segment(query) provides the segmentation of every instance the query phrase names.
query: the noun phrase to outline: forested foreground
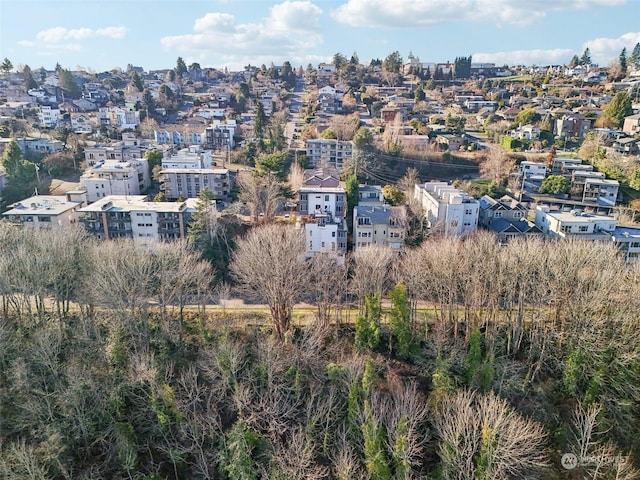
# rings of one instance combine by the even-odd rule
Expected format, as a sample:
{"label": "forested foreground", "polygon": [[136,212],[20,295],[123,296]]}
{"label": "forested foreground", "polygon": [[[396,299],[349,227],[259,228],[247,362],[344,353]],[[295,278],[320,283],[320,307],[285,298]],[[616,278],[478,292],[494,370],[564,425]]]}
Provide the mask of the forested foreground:
{"label": "forested foreground", "polygon": [[[640,439],[640,268],[624,265],[613,246],[597,243],[526,241],[499,247],[492,236],[479,234],[467,239],[432,239],[398,257],[380,248],[360,250],[340,269],[321,256],[311,262],[300,259],[305,245],[294,229],[274,226],[257,227],[235,245],[230,268],[235,285],[218,285],[218,274],[187,243],[165,244],[146,250],[125,242],[95,243],[79,231],[36,233],[0,224],[0,478],[19,479],[405,479],[638,478]],[[207,306],[228,297],[230,292],[268,304],[270,312],[258,326],[233,310]],[[319,307],[303,328],[296,325],[292,305],[304,300]],[[564,453],[575,454],[579,465],[568,471],[560,462]],[[346,317],[347,306],[361,312]]]}

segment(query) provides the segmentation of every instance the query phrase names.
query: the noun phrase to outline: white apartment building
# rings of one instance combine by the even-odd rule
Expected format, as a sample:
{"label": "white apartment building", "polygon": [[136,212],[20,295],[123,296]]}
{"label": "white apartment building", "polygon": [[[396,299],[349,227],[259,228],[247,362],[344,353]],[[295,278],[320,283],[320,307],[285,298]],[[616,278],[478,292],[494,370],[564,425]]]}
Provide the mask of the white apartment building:
{"label": "white apartment building", "polygon": [[148,162],[144,157],[139,159],[130,161],[104,160],[99,161],[85,171],[80,178],[81,187],[87,191],[88,202],[94,202],[107,196],[116,195],[138,195],[146,190],[151,185]]}
{"label": "white apartment building", "polygon": [[102,160],[131,161],[143,161],[148,146],[143,144],[133,133],[122,133],[122,142],[117,142],[106,144],[97,144],[85,147],[84,152],[85,160],[88,166],[92,166]]}
{"label": "white apartment building", "polygon": [[160,241],[170,241],[186,237],[188,225],[196,208],[197,199],[188,199],[183,202],[146,202],[146,196],[109,196],[78,210],[82,215],[80,219],[84,224],[86,230],[100,239],[131,238],[136,242],[145,243],[152,243]]}
{"label": "white apartment building", "polygon": [[337,172],[328,170],[305,170],[304,177],[303,187],[300,188],[299,193],[298,214],[305,216],[328,214],[337,219],[343,219],[346,211],[346,192],[342,184],[339,179]]}
{"label": "white apartment building", "polygon": [[197,145],[191,145],[190,147],[181,149],[176,153],[162,159],[162,169],[211,169],[213,165],[211,150],[203,150],[201,146]]}
{"label": "white apartment building", "polygon": [[616,221],[614,217],[594,214],[589,214],[575,210],[568,212],[550,209],[550,207],[540,205],[536,207],[535,218],[535,225],[546,235],[551,238],[564,238],[573,237],[591,240],[605,240],[611,237],[616,227]]}
{"label": "white apartment building", "polygon": [[615,206],[617,199],[619,187],[619,181],[611,179],[594,177],[585,177],[584,183],[582,202],[595,202],[604,205]]}
{"label": "white apartment building", "polygon": [[13,204],[9,210],[3,213],[4,218],[13,223],[34,228],[60,228],[69,227],[77,222],[79,215],[78,211],[85,203],[85,198],[82,196],[63,196],[37,195]]}
{"label": "white apartment building", "polygon": [[160,171],[163,179],[163,183],[161,187],[167,199],[172,200],[180,198],[196,198],[204,187],[208,188],[212,193],[216,200],[228,200],[232,185],[232,181],[228,169],[222,169],[200,168],[195,169],[183,168],[167,168]]}
{"label": "white apartment building", "polygon": [[640,229],[636,228],[620,227],[616,227],[613,233],[612,238],[613,242],[617,245],[621,253],[624,257],[626,263],[634,263],[640,260]]}
{"label": "white apartment building", "polygon": [[406,212],[404,207],[384,205],[370,206],[359,205],[354,207],[353,218],[353,243],[354,249],[360,248],[372,245],[381,245],[386,246],[396,251],[402,250],[404,246],[404,241],[406,233]]}
{"label": "white apartment building", "polygon": [[140,112],[135,110],[131,110],[120,107],[114,107],[110,112],[110,118],[111,124],[118,127],[123,130],[132,130],[136,128],[140,123]]}
{"label": "white apartment building", "polygon": [[306,140],[306,157],[310,164],[314,168],[332,168],[340,170],[346,161],[352,158],[353,154],[353,142],[330,139],[310,139]]}
{"label": "white apartment building", "polygon": [[39,112],[39,118],[41,126],[45,128],[54,128],[56,127],[60,117],[60,110],[56,108],[52,108],[51,106],[41,106]]}
{"label": "white apartment building", "polygon": [[427,182],[427,183],[415,185],[414,195],[424,209],[427,222],[432,231],[442,233],[446,235],[459,235],[471,232],[477,229],[479,212],[479,202],[467,193],[444,182]]}

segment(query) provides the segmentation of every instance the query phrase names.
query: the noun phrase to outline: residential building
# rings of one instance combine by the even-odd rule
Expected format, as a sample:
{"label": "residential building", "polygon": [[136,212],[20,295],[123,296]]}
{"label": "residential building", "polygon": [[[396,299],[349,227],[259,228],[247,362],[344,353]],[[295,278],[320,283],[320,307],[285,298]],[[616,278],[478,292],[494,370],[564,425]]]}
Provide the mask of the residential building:
{"label": "residential building", "polygon": [[582,138],[591,130],[591,121],[580,114],[571,113],[563,116],[556,120],[554,133],[561,138]]}
{"label": "residential building", "polygon": [[463,144],[464,140],[461,136],[457,135],[447,134],[440,134],[436,136],[435,141],[440,147],[441,149],[445,150],[454,151],[458,151]]}
{"label": "residential building", "polygon": [[143,159],[148,147],[141,142],[134,134],[126,132],[122,134],[122,141],[105,144],[97,144],[85,147],[84,152],[85,160],[88,166],[92,166],[103,160],[130,161],[140,161]]}
{"label": "residential building", "polygon": [[196,209],[197,199],[188,199],[183,202],[146,202],[146,196],[109,196],[78,210],[82,215],[80,219],[83,223],[86,230],[100,239],[131,238],[136,242],[145,243],[151,243],[161,241],[171,241],[186,237],[188,226]]}
{"label": "residential building", "polygon": [[471,232],[477,229],[479,213],[479,202],[465,192],[449,185],[445,182],[429,182],[415,186],[414,196],[420,203],[425,212],[427,222],[432,231],[442,233],[446,235],[459,235]]}
{"label": "residential building", "polygon": [[619,187],[619,182],[616,180],[602,178],[593,176],[595,177],[586,177],[584,181],[584,186],[582,196],[582,202],[593,202],[606,205],[615,206],[617,199]]}
{"label": "residential building", "polygon": [[218,120],[215,120],[210,126],[206,128],[204,134],[206,147],[213,149],[233,149],[235,145],[234,141],[234,137],[237,125],[235,120],[227,120],[225,123]]}
{"label": "residential building", "polygon": [[75,134],[88,134],[93,132],[93,125],[90,116],[86,114],[80,113],[70,113],[71,127]]}
{"label": "residential building", "polygon": [[211,151],[202,149],[202,147],[198,145],[191,145],[190,147],[181,149],[176,153],[162,159],[161,165],[163,169],[211,169],[213,164]]}
{"label": "residential building", "polygon": [[522,177],[526,180],[538,181],[542,181],[546,177],[547,169],[546,164],[542,163],[535,162],[529,161],[523,161],[520,163],[521,173]]}
{"label": "residential building", "polygon": [[50,106],[41,106],[38,114],[39,116],[40,123],[43,128],[55,128],[60,118],[60,111],[58,108],[54,108]]}
{"label": "residential building", "polygon": [[359,185],[358,192],[358,206],[381,206],[384,202],[384,197],[382,187],[377,185]]}
{"label": "residential building", "polygon": [[614,230],[612,236],[612,240],[618,247],[621,253],[624,257],[626,263],[634,263],[640,260],[640,229],[636,228],[622,227],[617,226]]}
{"label": "residential building", "polygon": [[203,188],[208,188],[211,192],[216,200],[228,201],[232,184],[232,180],[227,169],[195,168],[163,168],[160,173],[163,179],[163,183],[161,187],[167,199],[172,200],[180,198],[194,198],[198,196]]}
{"label": "residential building", "polygon": [[9,210],[2,214],[9,222],[34,228],[60,228],[69,227],[77,222],[79,215],[78,211],[86,202],[86,197],[69,195],[65,196],[37,195],[13,204]]}
{"label": "residential building", "polygon": [[623,132],[630,136],[634,136],[640,133],[640,114],[634,114],[624,118],[623,129],[622,127]]}
{"label": "residential building", "polygon": [[308,216],[328,213],[337,220],[343,219],[346,211],[346,193],[343,186],[340,181],[337,172],[318,171],[306,170],[303,185],[299,191],[298,214]]}
{"label": "residential building", "polygon": [[354,207],[353,218],[353,245],[355,249],[373,245],[381,245],[386,246],[396,251],[402,250],[404,246],[404,241],[406,233],[406,208],[398,206],[396,207],[384,205],[370,206],[359,205]]}
{"label": "residential building", "polygon": [[151,184],[148,162],[146,158],[140,158],[136,160],[127,161],[109,160],[101,160],[96,163],[85,171],[80,178],[80,184],[87,192],[88,202],[94,202],[107,196],[116,195],[138,195],[147,190]]}
{"label": "residential building", "polygon": [[613,143],[613,147],[616,152],[621,153],[627,155],[634,155],[640,153],[640,141],[633,137],[622,137],[624,138],[619,138]]}
{"label": "residential building", "polygon": [[497,236],[500,243],[505,243],[510,240],[517,237],[522,237],[543,236],[541,231],[534,223],[527,221],[527,209],[524,205],[508,195],[503,196],[499,199],[495,199],[485,194],[479,201],[479,225],[494,232]]}
{"label": "residential building", "polygon": [[595,214],[590,214],[576,210],[568,211],[552,210],[547,206],[537,205],[535,215],[535,224],[543,233],[551,238],[567,238],[571,237],[592,240],[608,240],[615,229],[616,225],[615,217]]}
{"label": "residential building", "polygon": [[528,124],[526,125],[520,125],[518,128],[511,130],[511,137],[515,139],[528,140],[538,140],[540,137],[540,128],[534,125]]}
{"label": "residential building", "polygon": [[344,264],[347,247],[347,231],[346,220],[334,218],[330,213],[315,213],[306,217],[298,217],[297,222],[298,227],[304,223],[304,229],[305,241],[307,248],[307,257],[310,258],[319,254],[327,254],[335,257],[338,265]]}
{"label": "residential building", "polygon": [[306,140],[306,156],[309,163],[313,168],[330,168],[339,170],[343,168],[345,162],[352,158],[353,154],[353,141],[344,141],[332,139],[325,139],[319,138],[317,139],[310,139]]}

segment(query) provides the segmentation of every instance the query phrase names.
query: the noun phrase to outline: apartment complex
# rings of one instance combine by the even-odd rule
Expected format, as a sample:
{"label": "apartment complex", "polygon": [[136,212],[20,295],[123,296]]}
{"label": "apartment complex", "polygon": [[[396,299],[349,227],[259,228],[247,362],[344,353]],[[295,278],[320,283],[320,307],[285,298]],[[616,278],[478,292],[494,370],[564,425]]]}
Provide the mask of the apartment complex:
{"label": "apartment complex", "polygon": [[406,230],[406,212],[404,207],[396,206],[384,205],[359,205],[354,207],[353,218],[353,244],[355,249],[372,245],[381,245],[386,246],[396,251],[403,249]]}
{"label": "apartment complex", "polygon": [[330,168],[339,170],[343,168],[345,162],[352,158],[353,154],[353,143],[350,141],[344,141],[332,139],[320,139],[308,139],[306,142],[306,156],[310,164],[314,168]]}
{"label": "apartment complex", "polygon": [[186,237],[188,225],[196,208],[197,199],[188,199],[183,202],[146,202],[146,196],[109,196],[78,210],[82,215],[80,219],[88,232],[101,239],[131,238],[138,242],[145,243],[161,241],[170,241]]}
{"label": "apartment complex", "polygon": [[132,161],[119,160],[100,160],[86,170],[82,175],[80,179],[80,184],[87,192],[88,202],[94,202],[107,196],[116,195],[138,195],[145,191],[151,184],[148,162],[146,158],[140,158]]}
{"label": "apartment complex", "polygon": [[227,201],[232,187],[232,180],[228,169],[222,169],[200,168],[195,169],[183,168],[167,168],[160,171],[163,181],[161,188],[168,200],[174,200],[180,198],[196,198],[204,188],[208,188],[212,193],[216,200],[222,200]]}
{"label": "apartment complex", "polygon": [[12,205],[10,209],[2,214],[9,222],[20,225],[36,228],[61,228],[68,227],[76,223],[79,216],[78,210],[86,203],[86,198],[82,192],[70,192],[65,196],[37,195],[25,199]]}

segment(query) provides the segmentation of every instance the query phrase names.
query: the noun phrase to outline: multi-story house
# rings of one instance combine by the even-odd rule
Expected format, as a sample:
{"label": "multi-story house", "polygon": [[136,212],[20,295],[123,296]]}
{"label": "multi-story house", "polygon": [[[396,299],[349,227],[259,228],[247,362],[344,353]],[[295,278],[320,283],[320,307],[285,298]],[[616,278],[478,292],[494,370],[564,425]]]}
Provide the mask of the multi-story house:
{"label": "multi-story house", "polygon": [[617,199],[619,187],[619,182],[616,180],[597,177],[586,177],[584,181],[584,185],[582,193],[582,201],[586,203],[589,202],[593,202],[605,205],[615,206]]}
{"label": "multi-story house", "polygon": [[81,207],[86,204],[86,198],[80,192],[71,192],[65,196],[37,195],[23,200],[12,205],[10,209],[2,214],[9,222],[34,228],[61,228],[68,227],[76,223],[80,214],[78,212]]}
{"label": "multi-story house", "polygon": [[232,180],[227,169],[195,168],[197,169],[185,168],[163,168],[160,173],[163,179],[163,183],[161,187],[167,199],[172,200],[180,198],[196,198],[204,188],[208,188],[214,196],[216,200],[228,201],[230,192],[232,187]]}
{"label": "multi-story house", "polygon": [[353,218],[353,245],[355,249],[373,245],[381,245],[386,246],[396,251],[402,250],[406,233],[406,212],[404,207],[384,205],[372,206],[359,205],[354,207]]}
{"label": "multi-story house", "polygon": [[420,203],[425,212],[425,216],[429,227],[432,231],[448,235],[459,235],[472,232],[477,229],[479,212],[479,202],[465,192],[449,185],[445,182],[429,182],[415,186],[414,196]]}
{"label": "multi-story house", "polygon": [[43,128],[55,128],[57,125],[60,118],[60,111],[58,108],[54,108],[50,106],[41,106],[39,112],[39,117],[40,123]]}
{"label": "multi-story house", "polygon": [[[101,239],[132,238],[135,242],[148,243],[163,241],[171,241],[186,237],[188,226],[196,209],[197,199],[188,199],[183,202],[146,202],[146,196],[109,196],[78,210],[82,215],[80,219],[88,232]],[[214,204],[210,208],[216,208]]]}
{"label": "multi-story house", "polygon": [[546,164],[542,163],[535,162],[529,161],[522,161],[520,164],[521,173],[522,177],[526,180],[532,180],[541,181],[545,178],[547,171]]}
{"label": "multi-story house", "polygon": [[624,118],[623,129],[622,127],[623,132],[631,136],[634,136],[640,133],[640,114],[634,114]]}
{"label": "multi-story house", "polygon": [[591,130],[591,120],[587,119],[582,114],[572,114],[564,115],[555,121],[555,134],[561,138],[582,138]]}
{"label": "multi-story house", "polygon": [[225,123],[218,120],[215,120],[210,126],[205,129],[204,136],[204,142],[207,148],[216,149],[227,149],[225,148],[233,149],[234,145],[234,137],[237,125],[235,120],[227,120]]}
{"label": "multi-story house", "polygon": [[346,221],[343,219],[336,219],[329,213],[315,213],[306,217],[298,217],[297,222],[297,227],[304,223],[304,228],[305,242],[307,246],[307,257],[310,258],[319,254],[327,254],[335,257],[338,265],[343,265],[347,248],[347,232]]}
{"label": "multi-story house", "polygon": [[306,157],[310,165],[314,168],[328,168],[341,170],[345,162],[352,158],[353,154],[353,141],[344,141],[332,139],[320,139],[310,139],[306,140]]}
{"label": "multi-story house", "polygon": [[336,173],[309,170],[305,172],[305,178],[303,184],[299,191],[298,213],[301,215],[309,215],[329,213],[337,219],[343,219],[346,211],[346,193]]}
{"label": "multi-story house", "polygon": [[543,236],[540,230],[534,223],[527,221],[527,209],[524,205],[508,195],[506,195],[499,199],[495,199],[485,194],[479,201],[479,225],[494,232],[497,236],[500,243],[505,243],[510,240],[517,237],[522,237]]}
{"label": "multi-story house", "polygon": [[85,160],[88,166],[96,165],[100,161],[106,160],[127,161],[140,161],[143,159],[148,147],[142,144],[140,140],[132,133],[122,133],[122,142],[103,144],[99,144],[85,147],[84,152]]}
{"label": "multi-story house", "polygon": [[384,197],[382,187],[375,185],[359,185],[358,192],[358,206],[381,206],[384,202]]}

